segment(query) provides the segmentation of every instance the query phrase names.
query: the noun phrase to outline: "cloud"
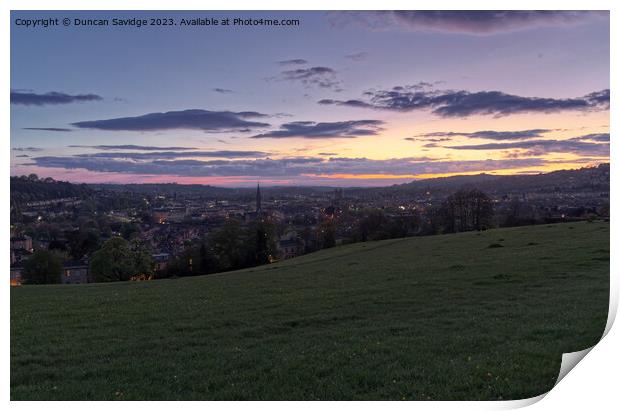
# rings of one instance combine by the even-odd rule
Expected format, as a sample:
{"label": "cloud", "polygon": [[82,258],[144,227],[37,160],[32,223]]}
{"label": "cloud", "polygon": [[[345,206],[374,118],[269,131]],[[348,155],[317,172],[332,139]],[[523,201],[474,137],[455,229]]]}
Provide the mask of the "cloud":
{"label": "cloud", "polygon": [[330,122],[325,122],[301,121],[286,123],[281,125],[279,130],[277,130],[253,136],[252,138],[292,138],[296,137],[313,139],[336,138],[353,138],[361,136],[368,136],[377,135],[381,129],[382,121],[376,120],[350,120],[352,121]]}
{"label": "cloud", "polygon": [[95,158],[110,158],[121,159],[146,160],[167,159],[197,157],[224,158],[245,158],[268,157],[271,153],[259,151],[225,150],[217,151],[172,151],[140,152],[101,152],[95,153],[77,154],[76,157]]}
{"label": "cloud", "polygon": [[608,133],[598,133],[594,134],[589,134],[571,138],[571,140],[576,141],[589,141],[606,142],[610,142],[610,134]]}
{"label": "cloud", "polygon": [[488,35],[529,29],[539,27],[560,27],[578,24],[590,21],[594,19],[609,19],[609,12],[589,11],[555,11],[499,10],[473,10],[469,11],[447,10],[425,10],[421,11],[373,11],[333,12],[329,13],[329,19],[332,25],[342,27],[353,24],[373,30],[390,30],[395,29],[415,31],[454,34]]}
{"label": "cloud", "polygon": [[415,142],[415,141],[434,142],[438,142],[451,141],[452,139],[448,137],[444,138],[423,138],[423,139],[415,137],[406,137],[408,138],[404,138],[404,140]]}
{"label": "cloud", "polygon": [[363,101],[354,99],[346,100],[323,99],[318,101],[318,104],[325,105],[336,105],[353,107],[368,108],[374,108],[371,104]]}
{"label": "cloud", "polygon": [[27,152],[34,152],[43,151],[43,149],[42,148],[34,147],[16,147],[11,149],[14,151]]}
{"label": "cloud", "polygon": [[288,59],[290,60],[286,60],[278,61],[278,64],[283,65],[303,65],[308,63],[308,61],[304,59]]}
{"label": "cloud", "polygon": [[73,145],[67,146],[73,148],[91,148],[103,150],[135,150],[148,151],[171,150],[194,150],[198,148],[192,147],[179,147],[171,146],[169,147],[153,146],[131,145]]}
{"label": "cloud", "polygon": [[[439,132],[427,133],[419,135],[421,137],[462,137],[486,139],[497,140],[523,140],[543,137],[542,134],[554,131],[550,129],[529,129],[531,130],[511,131],[498,131],[488,130],[473,132]],[[441,138],[435,140],[431,139],[427,139],[427,141],[443,141],[450,140],[450,138]]]}
{"label": "cloud", "polygon": [[609,144],[603,143],[593,143],[573,140],[573,138],[568,140],[536,140],[520,141],[504,143],[492,143],[473,145],[443,146],[445,148],[460,150],[493,150],[516,149],[528,149],[530,155],[540,155],[550,153],[570,153],[582,155],[588,155],[609,156]]}
{"label": "cloud", "polygon": [[317,66],[315,67],[286,70],[281,72],[281,79],[289,81],[295,81],[300,82],[307,87],[316,86],[322,88],[330,89],[336,91],[342,91],[341,84],[337,77],[337,71],[331,68],[322,66]]}
{"label": "cloud", "polygon": [[33,164],[40,167],[71,169],[85,169],[91,171],[146,175],[168,175],[194,177],[235,176],[306,178],[310,176],[349,175],[412,175],[421,174],[477,172],[500,169],[538,167],[545,164],[545,160],[534,158],[521,159],[479,160],[454,161],[448,160],[433,160],[426,157],[414,158],[397,158],[382,160],[376,160],[365,158],[345,158],[339,157],[326,159],[321,157],[300,157],[276,159],[232,160],[161,160],[149,162],[141,162],[103,158],[67,157],[46,156],[32,158]]}
{"label": "cloud", "polygon": [[589,101],[597,105],[605,106],[609,109],[610,99],[610,89],[605,89],[599,91],[593,92],[585,96],[584,98]]}
{"label": "cloud", "polygon": [[245,120],[249,118],[255,118],[266,117],[267,115],[255,112],[212,111],[196,109],[145,114],[141,116],[117,118],[102,120],[84,121],[72,123],[73,126],[80,128],[94,129],[116,131],[157,131],[179,129],[188,129],[208,131],[243,131],[247,129],[269,127],[268,123]]}
{"label": "cloud", "polygon": [[338,154],[339,153],[331,152],[322,152],[318,153],[318,155],[325,156],[337,156]]}
{"label": "cloud", "polygon": [[441,117],[467,117],[473,115],[486,115],[503,116],[524,113],[550,113],[570,110],[583,112],[588,111],[609,109],[609,90],[594,92],[582,97],[558,99],[554,98],[528,97],[509,94],[499,91],[485,91],[471,92],[463,90],[435,90],[419,84],[411,86],[396,86],[389,90],[371,90],[364,93],[364,99],[341,100],[323,99],[317,103],[324,105],[335,105],[402,112],[407,112],[419,110],[428,110]]}
{"label": "cloud", "polygon": [[234,91],[229,89],[221,88],[213,88],[212,91],[222,94],[229,94],[234,93]]}
{"label": "cloud", "polygon": [[358,53],[354,53],[346,55],[345,54],[345,58],[355,61],[362,61],[366,59],[368,55],[368,53],[366,52],[356,52]]}
{"label": "cloud", "polygon": [[67,128],[45,127],[26,127],[22,129],[25,130],[42,131],[61,132],[71,132],[74,130]]}
{"label": "cloud", "polygon": [[31,156],[24,154],[20,154],[22,155],[16,155],[17,158],[28,158]]}
{"label": "cloud", "polygon": [[19,105],[34,106],[54,105],[63,104],[68,104],[78,102],[87,102],[104,100],[101,96],[94,94],[87,94],[71,95],[60,92],[51,92],[43,94],[37,94],[33,92],[29,92],[18,90],[11,90],[10,95],[10,100],[11,104]]}

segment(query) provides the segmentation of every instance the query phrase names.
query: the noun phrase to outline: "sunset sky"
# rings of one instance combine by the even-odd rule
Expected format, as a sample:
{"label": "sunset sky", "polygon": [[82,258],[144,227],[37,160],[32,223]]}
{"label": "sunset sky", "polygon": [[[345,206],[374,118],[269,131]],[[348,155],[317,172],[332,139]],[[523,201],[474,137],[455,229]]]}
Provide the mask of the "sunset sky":
{"label": "sunset sky", "polygon": [[[532,173],[585,166],[609,161],[609,14],[605,12],[285,12],[228,12],[11,12],[11,175],[30,174],[77,182],[170,182],[238,186],[261,184],[353,186],[388,185],[427,177],[485,172],[503,174]],[[264,26],[68,27],[29,28],[15,24],[17,19],[36,19],[49,17],[90,18],[172,17],[177,21],[199,17],[234,18],[300,19],[299,26],[273,27]]]}

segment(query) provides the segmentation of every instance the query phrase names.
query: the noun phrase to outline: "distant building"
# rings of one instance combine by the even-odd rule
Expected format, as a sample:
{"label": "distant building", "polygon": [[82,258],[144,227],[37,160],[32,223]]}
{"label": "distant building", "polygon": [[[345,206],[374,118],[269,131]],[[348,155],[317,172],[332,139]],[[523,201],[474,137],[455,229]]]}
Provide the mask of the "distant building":
{"label": "distant building", "polygon": [[11,264],[23,262],[31,256],[33,252],[31,248],[30,250],[19,248],[17,249],[11,249]]}
{"label": "distant building", "polygon": [[343,195],[343,189],[341,188],[336,188],[334,191],[334,205],[340,205],[341,201],[342,203]]}
{"label": "distant building", "polygon": [[297,239],[286,239],[284,240],[280,240],[278,244],[280,253],[280,259],[288,259],[293,258],[301,254],[299,245]]}
{"label": "distant building", "polygon": [[10,266],[10,285],[12,286],[16,286],[21,285],[22,275],[23,266],[21,263],[17,263]]}
{"label": "distant building", "polygon": [[260,186],[261,185],[257,184],[256,197],[256,207],[255,212],[248,212],[244,214],[244,218],[246,222],[257,220],[261,219],[264,215],[263,216],[262,203],[262,198],[260,190]]}
{"label": "distant building", "polygon": [[170,210],[168,209],[154,209],[152,213],[153,220],[158,224],[162,224],[165,223],[170,216]]}
{"label": "distant building", "polygon": [[60,283],[65,284],[81,284],[90,282],[89,273],[89,267],[87,262],[83,260],[71,260],[63,263],[63,270]]}
{"label": "distant building", "polygon": [[302,240],[300,239],[295,231],[290,231],[282,237],[278,242],[279,258],[282,259],[288,259],[296,257],[304,253],[304,245]]}
{"label": "distant building", "polygon": [[21,236],[11,237],[10,242],[10,246],[11,250],[25,250],[31,252],[33,251],[32,238],[28,236],[25,235]]}
{"label": "distant building", "polygon": [[167,266],[168,262],[170,258],[170,254],[168,253],[158,253],[156,254],[152,254],[152,258],[155,264],[154,270],[156,271],[160,271],[164,270]]}
{"label": "distant building", "polygon": [[262,211],[262,201],[260,189],[260,185],[258,184],[257,183],[256,200],[256,211],[257,215],[260,215]]}

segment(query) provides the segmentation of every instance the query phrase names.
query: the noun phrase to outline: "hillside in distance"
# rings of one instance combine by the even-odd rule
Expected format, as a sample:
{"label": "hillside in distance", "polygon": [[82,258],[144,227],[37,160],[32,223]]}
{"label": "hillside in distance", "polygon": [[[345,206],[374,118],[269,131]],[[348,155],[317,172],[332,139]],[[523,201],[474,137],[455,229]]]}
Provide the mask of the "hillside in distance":
{"label": "hillside in distance", "polygon": [[[348,195],[361,196],[388,195],[395,193],[405,193],[418,194],[429,190],[450,193],[465,187],[474,187],[490,194],[502,194],[526,191],[531,192],[576,191],[609,191],[610,171],[609,162],[596,166],[572,170],[563,170],[531,175],[494,175],[490,174],[460,175],[438,178],[417,180],[404,184],[373,188],[355,187],[345,188]],[[196,196],[211,198],[246,199],[255,197],[255,188],[232,188],[195,184],[189,185],[169,183],[165,184],[77,184],[57,181],[50,183],[48,178],[34,181],[18,177],[11,177],[11,202],[42,200],[66,197],[77,197],[90,195],[93,191],[118,192],[126,192],[143,195],[160,195],[171,196],[175,195]],[[336,187],[322,186],[260,186],[265,197],[273,197],[322,194],[332,191]]]}
{"label": "hillside in distance", "polygon": [[19,204],[36,201],[50,200],[64,198],[84,198],[90,196],[93,191],[90,187],[85,184],[74,184],[63,181],[57,181],[50,178],[40,179],[36,179],[25,177],[10,176],[10,196],[11,204]]}
{"label": "hillside in distance", "polygon": [[239,271],[198,277],[140,282],[75,285],[24,286],[11,288],[11,400],[208,400],[500,400],[529,398],[551,390],[558,376],[562,353],[582,350],[597,343],[606,325],[609,293],[609,222],[579,222],[360,243],[332,248],[282,262]]}
{"label": "hillside in distance", "polygon": [[496,175],[486,174],[455,176],[414,181],[410,183],[389,187],[393,190],[423,190],[427,189],[440,190],[455,190],[461,187],[474,187],[490,194],[525,191],[534,192],[571,191],[609,191],[610,183],[610,163],[606,163],[593,167],[588,167],[572,170],[562,170],[545,173],[526,175]]}

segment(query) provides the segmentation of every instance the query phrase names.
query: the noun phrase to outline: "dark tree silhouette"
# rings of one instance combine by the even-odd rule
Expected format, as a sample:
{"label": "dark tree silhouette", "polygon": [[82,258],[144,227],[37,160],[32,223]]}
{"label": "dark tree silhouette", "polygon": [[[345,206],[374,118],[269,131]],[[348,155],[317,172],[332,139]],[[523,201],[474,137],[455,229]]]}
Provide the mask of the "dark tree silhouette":
{"label": "dark tree silhouette", "polygon": [[493,211],[492,201],[486,194],[479,190],[475,189],[468,190],[460,190],[446,198],[442,205],[438,216],[443,220],[444,232],[460,232],[474,230],[481,230],[490,227],[492,223]]}
{"label": "dark tree silhouette", "polygon": [[22,281],[26,284],[48,284],[59,283],[62,272],[62,263],[60,257],[53,252],[45,250],[38,250],[33,253],[33,255],[25,261],[22,276]]}
{"label": "dark tree silhouette", "polygon": [[121,237],[114,237],[104,243],[100,250],[93,254],[90,264],[90,270],[96,281],[104,282],[117,281],[126,281],[135,276],[148,276],[152,275],[153,269],[153,262],[151,256],[142,248],[135,245],[133,246]]}

